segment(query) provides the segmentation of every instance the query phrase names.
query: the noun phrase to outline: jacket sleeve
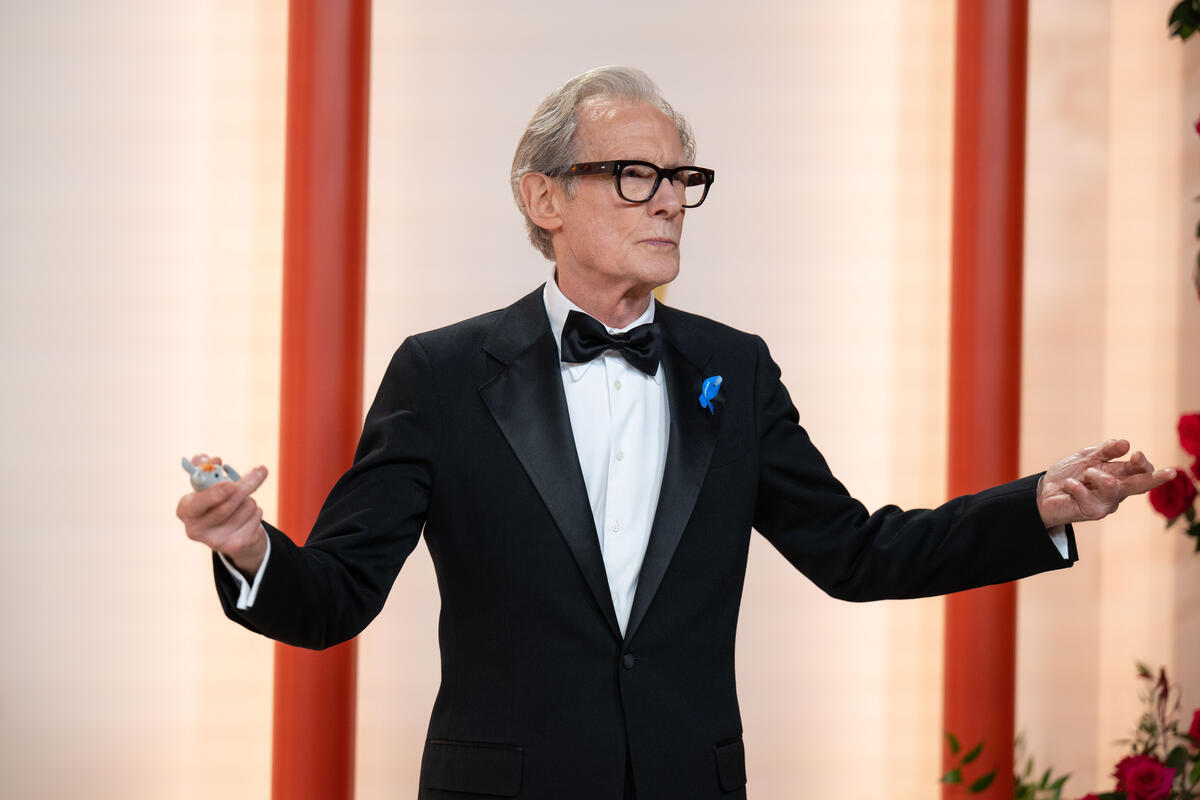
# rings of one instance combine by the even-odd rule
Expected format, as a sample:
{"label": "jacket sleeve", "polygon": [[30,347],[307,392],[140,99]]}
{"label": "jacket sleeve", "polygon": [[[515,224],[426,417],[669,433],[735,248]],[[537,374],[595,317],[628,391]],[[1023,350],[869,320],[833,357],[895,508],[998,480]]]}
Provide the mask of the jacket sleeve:
{"label": "jacket sleeve", "polygon": [[794,565],[830,596],[855,601],[930,596],[1013,580],[1044,571],[1070,566],[1077,558],[1073,531],[1067,526],[1068,558],[1063,558],[1042,523],[1036,504],[1037,474],[973,494],[955,498],[935,509],[904,510],[890,505],[871,513],[845,490],[798,422],[798,416],[764,343],[759,339],[755,378],[756,426],[760,455],[754,526]]}
{"label": "jacket sleeve", "polygon": [[237,610],[238,586],[214,555],[214,572],[221,603],[227,616],[250,629],[291,645],[315,649],[328,647],[356,636],[379,613],[402,564],[415,547],[426,519],[441,428],[432,367],[424,349],[415,338],[409,338],[397,349],[366,419],[353,464],[330,491],[304,547],[298,547],[278,529],[266,524],[272,551],[253,607]]}

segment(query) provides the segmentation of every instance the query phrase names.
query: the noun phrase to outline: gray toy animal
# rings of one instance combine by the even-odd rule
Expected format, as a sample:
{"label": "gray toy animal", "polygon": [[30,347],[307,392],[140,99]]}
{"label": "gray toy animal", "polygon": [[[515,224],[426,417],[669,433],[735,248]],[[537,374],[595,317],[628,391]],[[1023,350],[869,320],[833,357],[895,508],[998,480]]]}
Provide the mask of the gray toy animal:
{"label": "gray toy animal", "polygon": [[182,466],[191,476],[190,481],[194,490],[199,491],[220,482],[227,481],[239,481],[240,477],[236,470],[230,466],[213,463],[208,463],[198,466],[191,463],[185,456],[182,460]]}

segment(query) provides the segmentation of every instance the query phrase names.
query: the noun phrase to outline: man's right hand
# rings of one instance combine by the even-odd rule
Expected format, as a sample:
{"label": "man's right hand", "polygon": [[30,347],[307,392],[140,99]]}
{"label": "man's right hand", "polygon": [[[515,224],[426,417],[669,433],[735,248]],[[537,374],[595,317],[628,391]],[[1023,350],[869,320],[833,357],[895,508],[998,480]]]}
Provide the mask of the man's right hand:
{"label": "man's right hand", "polygon": [[[187,536],[226,556],[251,581],[261,565],[267,550],[267,534],[261,523],[263,513],[250,495],[261,485],[268,475],[265,466],[259,466],[244,475],[236,482],[223,481],[200,491],[191,492],[180,499],[176,513],[184,525]],[[221,459],[199,454],[191,459],[192,464],[221,463]]]}

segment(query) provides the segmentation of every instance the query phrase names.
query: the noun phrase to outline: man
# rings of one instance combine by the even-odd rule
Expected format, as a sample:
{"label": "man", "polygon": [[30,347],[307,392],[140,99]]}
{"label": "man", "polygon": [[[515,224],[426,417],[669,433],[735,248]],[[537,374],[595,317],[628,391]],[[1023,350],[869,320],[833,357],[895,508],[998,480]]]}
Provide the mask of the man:
{"label": "man", "polygon": [[704,200],[713,172],[692,166],[692,140],[685,122],[638,70],[601,68],[572,79],[543,102],[517,148],[512,185],[535,246],[555,264],[554,279],[508,308],[406,340],[395,354],[368,415],[353,465],[334,487],[303,549],[268,525],[251,497],[266,470],[182,498],[178,511],[189,535],[215,550],[218,591],[228,616],[251,629],[299,646],[323,648],[357,635],[380,610],[398,570],[423,531],[440,584],[442,677],[422,762],[419,797],[622,798],[697,800],[745,796],[744,755],[734,681],[734,639],[751,527],[758,529],[794,565],[834,597],[863,600],[940,594],[1068,566],[1076,559],[1071,522],[1103,517],[1124,498],[1172,478],[1137,453],[1121,463],[1129,444],[1114,440],[1064,459],[1045,473],[954,500],[935,510],[882,509],[871,515],[838,484],[803,430],[762,340],[653,302],[651,291],[677,276],[683,217]]}

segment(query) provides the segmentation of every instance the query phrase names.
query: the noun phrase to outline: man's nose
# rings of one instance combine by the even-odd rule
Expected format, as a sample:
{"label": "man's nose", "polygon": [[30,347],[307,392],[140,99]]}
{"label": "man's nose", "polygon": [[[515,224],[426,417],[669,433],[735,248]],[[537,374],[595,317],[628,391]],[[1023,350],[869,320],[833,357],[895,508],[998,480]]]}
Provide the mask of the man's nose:
{"label": "man's nose", "polygon": [[655,193],[650,199],[647,204],[652,215],[660,215],[671,217],[681,212],[683,208],[681,193],[682,189],[676,187],[674,181],[668,180],[664,178],[660,183]]}

